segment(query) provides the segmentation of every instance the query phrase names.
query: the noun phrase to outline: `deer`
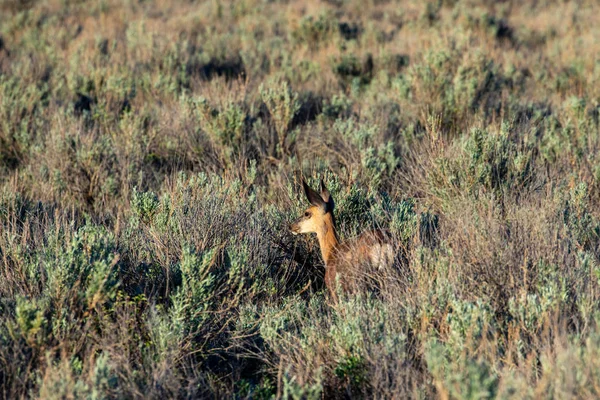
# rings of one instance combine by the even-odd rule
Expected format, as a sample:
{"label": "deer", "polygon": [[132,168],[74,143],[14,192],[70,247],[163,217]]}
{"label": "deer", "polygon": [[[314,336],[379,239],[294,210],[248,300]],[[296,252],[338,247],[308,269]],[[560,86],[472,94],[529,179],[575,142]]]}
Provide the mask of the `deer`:
{"label": "deer", "polygon": [[390,267],[394,260],[394,248],[386,231],[382,230],[374,230],[366,231],[354,239],[341,243],[337,234],[334,216],[334,201],[321,178],[320,185],[320,194],[312,189],[303,178],[302,183],[305,195],[311,206],[304,211],[302,215],[289,226],[291,233],[295,235],[309,233],[316,233],[322,257],[325,264],[325,284],[334,301],[337,302],[337,281],[339,281],[343,293],[352,291],[361,275],[368,273],[368,266],[380,269]]}

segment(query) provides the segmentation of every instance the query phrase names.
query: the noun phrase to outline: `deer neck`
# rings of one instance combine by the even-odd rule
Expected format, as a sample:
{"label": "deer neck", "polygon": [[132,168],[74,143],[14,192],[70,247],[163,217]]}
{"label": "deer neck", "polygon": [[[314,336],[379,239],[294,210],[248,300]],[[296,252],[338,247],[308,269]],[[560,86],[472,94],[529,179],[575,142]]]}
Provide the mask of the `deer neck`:
{"label": "deer neck", "polygon": [[328,265],[332,258],[334,251],[337,247],[339,243],[336,231],[334,222],[333,217],[330,212],[324,216],[324,223],[322,229],[317,232],[318,239],[322,256],[326,266]]}

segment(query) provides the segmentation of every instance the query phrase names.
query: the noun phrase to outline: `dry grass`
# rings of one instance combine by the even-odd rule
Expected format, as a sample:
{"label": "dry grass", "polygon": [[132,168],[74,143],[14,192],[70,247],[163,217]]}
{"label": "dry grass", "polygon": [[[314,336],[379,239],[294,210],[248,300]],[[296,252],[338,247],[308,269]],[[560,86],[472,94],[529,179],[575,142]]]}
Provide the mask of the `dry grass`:
{"label": "dry grass", "polygon": [[[598,66],[600,19],[595,1],[493,2],[481,0],[437,1],[143,1],[0,1],[0,398],[597,398],[600,282],[600,70]],[[292,237],[285,228],[306,206],[299,185],[301,176],[313,184],[323,177],[336,201],[336,218],[342,240],[373,227],[389,229],[399,250],[393,269],[366,273],[360,290],[332,305],[324,288],[322,262],[314,237]]]}

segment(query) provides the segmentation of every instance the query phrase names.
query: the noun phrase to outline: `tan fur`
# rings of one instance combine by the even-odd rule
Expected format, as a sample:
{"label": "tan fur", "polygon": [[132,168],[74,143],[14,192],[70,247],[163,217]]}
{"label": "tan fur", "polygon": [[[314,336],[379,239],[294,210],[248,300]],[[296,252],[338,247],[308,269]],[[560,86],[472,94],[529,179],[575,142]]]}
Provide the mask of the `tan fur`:
{"label": "tan fur", "polygon": [[[393,263],[394,255],[394,249],[384,231],[371,231],[365,232],[355,239],[342,243],[338,240],[333,215],[333,203],[328,194],[322,182],[322,196],[328,199],[323,204],[313,205],[307,209],[299,219],[289,227],[293,234],[306,233],[316,233],[326,270],[325,275],[325,282],[332,296],[336,300],[336,279],[340,282],[341,286],[344,291],[350,290],[358,278],[364,273],[368,266],[380,269],[388,267]],[[305,186],[305,191],[311,189]],[[327,206],[330,201],[331,207]]]}

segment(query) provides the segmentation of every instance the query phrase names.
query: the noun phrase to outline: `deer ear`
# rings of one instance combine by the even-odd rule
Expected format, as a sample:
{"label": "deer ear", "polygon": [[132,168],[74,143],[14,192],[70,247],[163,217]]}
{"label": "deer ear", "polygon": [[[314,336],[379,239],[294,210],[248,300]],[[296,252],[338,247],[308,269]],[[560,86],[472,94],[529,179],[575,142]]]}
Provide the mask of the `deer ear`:
{"label": "deer ear", "polygon": [[327,211],[333,211],[334,207],[334,203],[333,199],[325,185],[323,179],[321,179],[320,184],[320,195],[321,197],[327,205]]}
{"label": "deer ear", "polygon": [[303,188],[306,196],[309,202],[314,206],[326,208],[326,203],[319,194],[309,187],[303,178],[302,182]]}

